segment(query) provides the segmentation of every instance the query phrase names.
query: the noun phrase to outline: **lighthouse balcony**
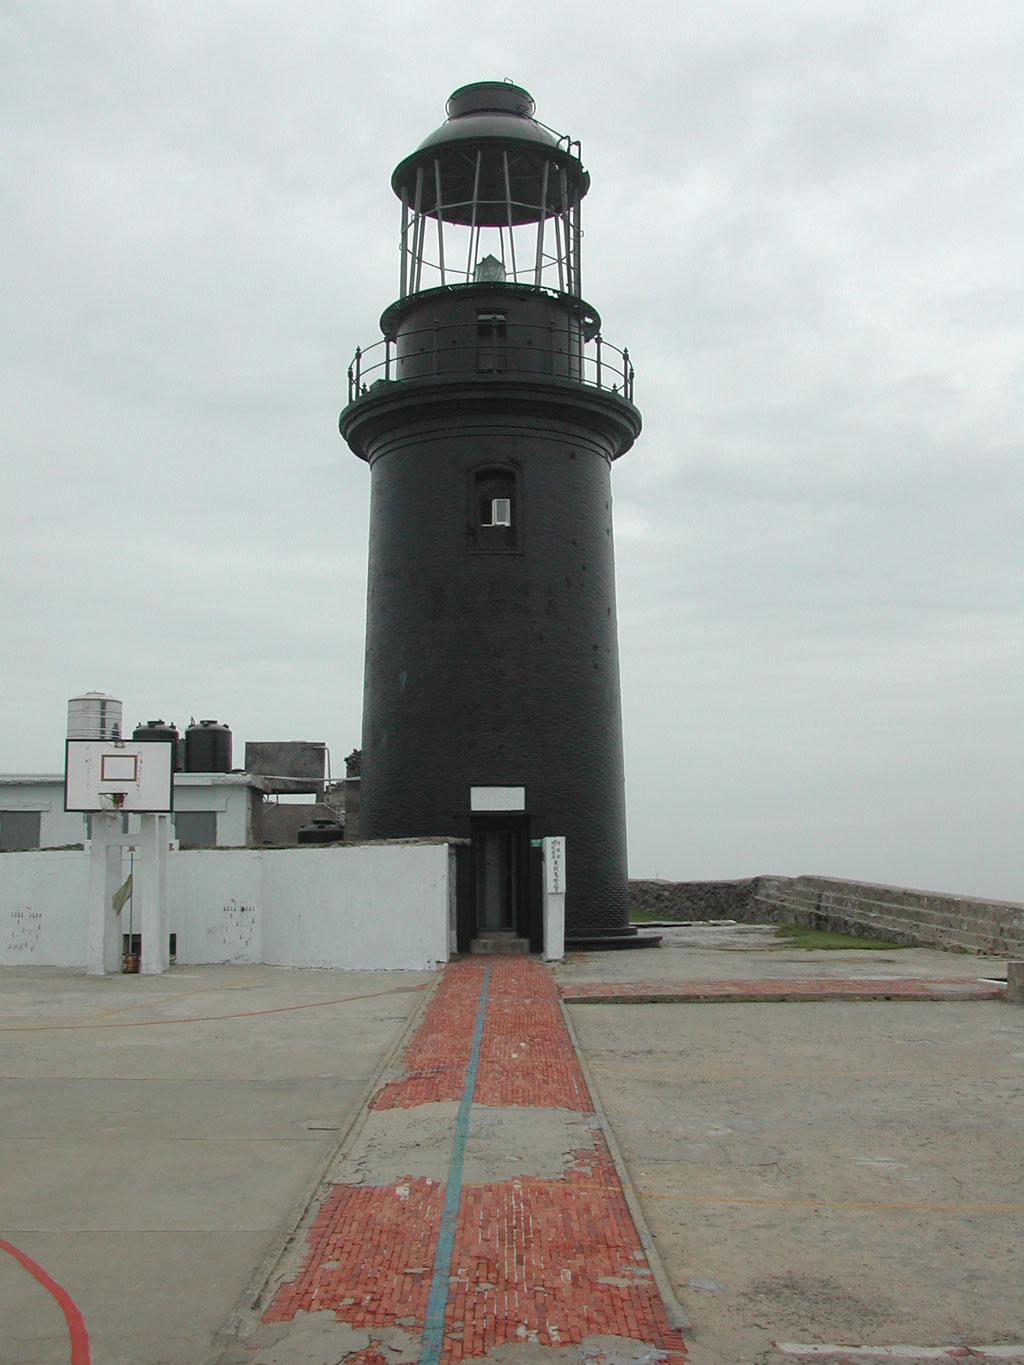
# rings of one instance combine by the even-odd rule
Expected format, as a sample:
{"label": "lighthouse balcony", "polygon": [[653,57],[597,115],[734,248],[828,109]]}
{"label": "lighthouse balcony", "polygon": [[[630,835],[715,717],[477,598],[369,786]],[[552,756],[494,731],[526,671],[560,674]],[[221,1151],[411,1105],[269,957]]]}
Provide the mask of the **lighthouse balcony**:
{"label": "lighthouse balcony", "polygon": [[[407,299],[383,315],[384,339],[364,349],[358,347],[348,371],[348,400],[350,404],[383,384],[397,384],[410,380],[518,379],[568,381],[620,396],[632,404],[634,397],[634,369],[627,349],[619,349],[603,339],[597,314],[574,300],[571,307],[531,291],[532,299],[514,299],[509,292],[483,291],[473,288],[435,292],[446,296],[435,310],[423,304],[411,309]],[[461,293],[458,307],[451,308],[451,295]]]}

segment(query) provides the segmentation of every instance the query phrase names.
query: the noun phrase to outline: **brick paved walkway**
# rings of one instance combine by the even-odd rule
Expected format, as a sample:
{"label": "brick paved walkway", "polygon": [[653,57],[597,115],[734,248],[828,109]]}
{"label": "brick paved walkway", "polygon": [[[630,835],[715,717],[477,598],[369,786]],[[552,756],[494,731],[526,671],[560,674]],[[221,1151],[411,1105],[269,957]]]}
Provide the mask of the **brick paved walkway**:
{"label": "brick paved walkway", "polygon": [[561,985],[560,994],[567,1003],[701,1003],[890,1000],[953,1001],[998,999],[1005,993],[1005,987],[973,978],[957,979],[881,978],[760,979],[754,980],[634,983],[588,982]]}
{"label": "brick paved walkway", "polygon": [[[354,1365],[379,1365],[383,1360],[458,1361],[482,1358],[497,1347],[533,1344],[558,1349],[567,1361],[629,1358],[680,1365],[686,1355],[683,1339],[669,1324],[614,1166],[593,1114],[593,1105],[560,1012],[549,969],[534,959],[474,958],[449,965],[403,1058],[404,1076],[387,1084],[370,1102],[378,1128],[386,1111],[423,1111],[425,1121],[447,1116],[455,1146],[461,1115],[468,1115],[468,1153],[476,1132],[509,1111],[544,1113],[575,1135],[560,1154],[561,1175],[530,1173],[530,1143],[525,1143],[521,1172],[507,1180],[461,1182],[447,1256],[444,1231],[445,1181],[412,1173],[421,1153],[409,1154],[409,1175],[375,1182],[368,1146],[362,1183],[334,1183],[315,1216],[297,1273],[281,1285],[263,1318],[264,1324],[288,1324],[301,1314],[331,1315],[334,1321],[367,1333],[330,1357]],[[439,1350],[424,1333],[439,1286],[442,1317],[438,1324]],[[472,1040],[482,992],[487,1000],[475,1046]],[[463,1096],[465,1079],[475,1065],[475,1087]],[[424,1344],[410,1356],[408,1342]],[[393,1344],[396,1329],[406,1346]]]}

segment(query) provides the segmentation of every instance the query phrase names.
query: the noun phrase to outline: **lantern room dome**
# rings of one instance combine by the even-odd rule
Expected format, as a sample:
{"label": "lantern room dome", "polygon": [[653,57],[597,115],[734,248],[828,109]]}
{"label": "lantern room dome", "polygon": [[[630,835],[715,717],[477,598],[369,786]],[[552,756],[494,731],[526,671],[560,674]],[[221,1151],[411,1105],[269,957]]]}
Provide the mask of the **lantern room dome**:
{"label": "lantern room dome", "polygon": [[559,137],[533,119],[536,104],[527,91],[510,83],[487,81],[464,86],[454,92],[447,102],[448,120],[420,143],[418,151],[452,142],[476,141],[480,139],[505,139],[515,142],[534,142],[548,148],[557,148],[560,144]]}
{"label": "lantern room dome", "polygon": [[[589,175],[580,162],[577,145],[536,122],[534,100],[526,90],[510,82],[486,81],[459,87],[447,101],[448,120],[421,142],[415,151],[399,163],[391,177],[394,194],[412,204],[419,177],[422,210],[433,217],[437,212],[437,187],[441,187],[441,217],[450,222],[531,222],[554,211],[555,194],[561,194],[561,204],[580,201],[589,188]],[[559,176],[543,174],[544,162],[565,175],[564,186],[558,187]],[[482,202],[495,205],[481,215]]]}

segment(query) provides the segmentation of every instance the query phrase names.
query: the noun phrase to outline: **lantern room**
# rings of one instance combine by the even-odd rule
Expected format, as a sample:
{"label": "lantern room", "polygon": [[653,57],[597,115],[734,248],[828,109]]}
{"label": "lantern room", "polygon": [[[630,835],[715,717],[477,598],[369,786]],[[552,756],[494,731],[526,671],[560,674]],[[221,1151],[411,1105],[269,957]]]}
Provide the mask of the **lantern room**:
{"label": "lantern room", "polygon": [[580,160],[580,144],[536,122],[533,97],[516,84],[490,81],[472,84],[455,91],[447,103],[448,120],[395,168],[391,184],[402,205],[400,298],[439,286],[481,283],[504,283],[545,287],[580,298],[580,203],[589,188],[589,177]]}

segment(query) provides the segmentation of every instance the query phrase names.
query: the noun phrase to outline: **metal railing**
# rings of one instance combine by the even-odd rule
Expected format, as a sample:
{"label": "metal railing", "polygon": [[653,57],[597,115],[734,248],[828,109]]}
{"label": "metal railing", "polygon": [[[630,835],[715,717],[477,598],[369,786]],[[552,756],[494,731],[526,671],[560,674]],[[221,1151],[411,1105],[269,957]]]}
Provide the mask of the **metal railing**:
{"label": "metal railing", "polygon": [[578,330],[535,324],[508,324],[506,336],[481,339],[464,323],[438,325],[401,333],[398,341],[387,338],[357,350],[348,369],[348,400],[350,404],[378,384],[434,377],[554,377],[612,393],[634,402],[635,372],[628,351],[605,342],[599,333],[586,342]]}

